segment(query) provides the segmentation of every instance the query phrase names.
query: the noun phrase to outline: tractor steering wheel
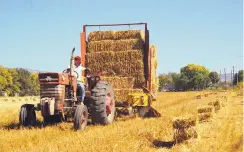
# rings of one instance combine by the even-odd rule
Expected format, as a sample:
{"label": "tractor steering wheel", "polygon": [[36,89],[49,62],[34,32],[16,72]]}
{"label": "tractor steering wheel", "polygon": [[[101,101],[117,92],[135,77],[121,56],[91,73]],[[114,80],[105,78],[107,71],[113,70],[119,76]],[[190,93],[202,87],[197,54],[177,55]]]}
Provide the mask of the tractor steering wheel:
{"label": "tractor steering wheel", "polygon": [[[69,68],[68,68],[64,70],[63,73],[67,72],[68,73],[69,72]],[[79,74],[75,71],[74,71],[77,75],[77,79],[79,76]]]}

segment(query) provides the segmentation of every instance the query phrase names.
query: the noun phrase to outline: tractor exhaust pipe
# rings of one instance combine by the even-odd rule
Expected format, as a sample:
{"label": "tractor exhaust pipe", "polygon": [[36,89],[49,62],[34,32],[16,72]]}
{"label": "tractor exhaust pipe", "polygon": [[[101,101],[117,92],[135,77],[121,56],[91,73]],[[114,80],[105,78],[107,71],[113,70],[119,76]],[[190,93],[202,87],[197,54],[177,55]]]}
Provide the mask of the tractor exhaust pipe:
{"label": "tractor exhaust pipe", "polygon": [[74,66],[73,68],[74,64],[74,55],[75,47],[74,47],[71,54],[70,65],[70,75],[73,76],[74,72]]}

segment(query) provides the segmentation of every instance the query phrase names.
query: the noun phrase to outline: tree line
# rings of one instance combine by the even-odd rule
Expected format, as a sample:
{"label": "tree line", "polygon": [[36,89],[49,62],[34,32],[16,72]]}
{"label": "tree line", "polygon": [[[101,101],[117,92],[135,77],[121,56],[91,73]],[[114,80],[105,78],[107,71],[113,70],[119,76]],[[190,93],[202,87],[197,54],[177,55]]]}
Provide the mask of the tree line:
{"label": "tree line", "polygon": [[31,95],[39,95],[40,91],[39,83],[38,78],[38,74],[36,73],[32,73],[25,69],[19,68],[5,68],[2,66],[0,66],[0,93],[6,93],[10,96],[15,96],[13,95],[19,94],[20,96]]}
{"label": "tree line", "polygon": [[[173,73],[163,74],[159,75],[159,89],[165,88],[168,84],[169,85],[173,86],[173,88],[174,89],[170,88],[171,89],[175,91],[185,91],[202,90],[206,89],[210,87],[216,87],[220,81],[220,77],[218,73],[215,71],[210,71],[205,67],[201,65],[193,64],[187,64],[189,65],[183,67],[180,69],[180,73]],[[243,81],[243,70],[240,70],[239,72],[234,75],[233,84],[236,85],[238,79],[238,83],[239,82]]]}

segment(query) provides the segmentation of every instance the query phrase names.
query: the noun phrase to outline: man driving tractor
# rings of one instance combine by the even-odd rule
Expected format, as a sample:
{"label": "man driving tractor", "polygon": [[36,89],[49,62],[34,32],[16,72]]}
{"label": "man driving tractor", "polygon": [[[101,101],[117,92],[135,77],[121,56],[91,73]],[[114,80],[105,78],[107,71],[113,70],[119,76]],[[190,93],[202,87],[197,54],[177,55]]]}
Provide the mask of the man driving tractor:
{"label": "man driving tractor", "polygon": [[77,55],[74,59],[74,69],[77,80],[77,89],[78,93],[80,96],[80,101],[82,102],[84,101],[85,93],[85,86],[83,81],[84,81],[81,74],[82,74],[82,71],[88,69],[84,67],[81,64],[81,58],[78,56]]}

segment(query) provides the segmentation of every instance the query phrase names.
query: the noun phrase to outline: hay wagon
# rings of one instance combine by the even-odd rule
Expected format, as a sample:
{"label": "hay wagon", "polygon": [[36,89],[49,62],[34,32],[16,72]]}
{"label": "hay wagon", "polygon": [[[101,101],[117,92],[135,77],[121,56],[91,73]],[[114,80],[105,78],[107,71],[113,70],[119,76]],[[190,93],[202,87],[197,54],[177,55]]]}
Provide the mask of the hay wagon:
{"label": "hay wagon", "polygon": [[[81,40],[81,55],[83,64],[91,69],[90,71],[82,73],[83,76],[90,74],[101,73],[101,79],[110,82],[114,89],[116,101],[116,106],[118,114],[133,114],[138,113],[140,117],[153,116],[161,116],[158,112],[151,107],[152,100],[154,100],[158,90],[158,80],[156,75],[157,65],[157,56],[156,47],[149,44],[149,31],[146,23],[132,23],[128,24],[110,24],[88,25],[83,25],[83,31],[80,36]],[[104,30],[92,31],[87,34],[88,27],[110,27],[119,27],[130,27],[129,30]],[[131,29],[134,25],[143,27],[139,29]]]}

